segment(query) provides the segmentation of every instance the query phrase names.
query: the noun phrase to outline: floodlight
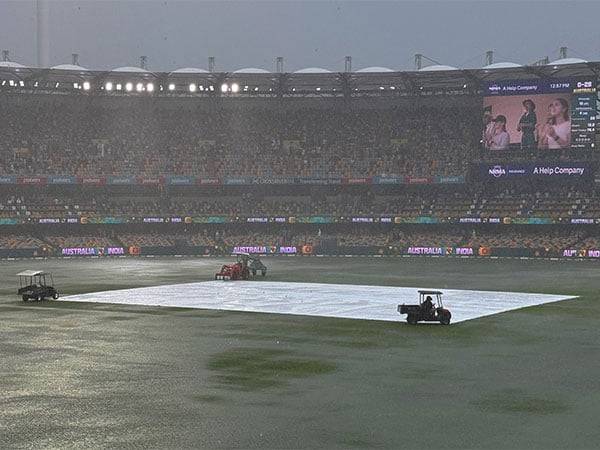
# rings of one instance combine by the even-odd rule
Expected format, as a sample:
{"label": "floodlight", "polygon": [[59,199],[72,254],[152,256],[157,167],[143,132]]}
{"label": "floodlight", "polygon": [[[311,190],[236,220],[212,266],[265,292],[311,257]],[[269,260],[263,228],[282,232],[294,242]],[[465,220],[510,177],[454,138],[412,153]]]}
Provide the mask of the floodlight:
{"label": "floodlight", "polygon": [[142,84],[141,82],[136,84],[136,91],[138,92],[142,92],[144,88],[143,82]]}
{"label": "floodlight", "polygon": [[113,88],[113,83],[111,82],[107,82],[105,85],[105,90],[107,91],[111,91]]}
{"label": "floodlight", "polygon": [[146,86],[147,93],[148,92],[153,92],[154,90],[154,84],[152,83],[148,83]]}
{"label": "floodlight", "polygon": [[236,83],[232,83],[231,88],[231,92],[236,93],[239,91],[239,85]]}
{"label": "floodlight", "polygon": [[83,89],[86,91],[90,90],[90,86],[91,87],[89,82],[87,81],[86,80],[83,84]]}
{"label": "floodlight", "polygon": [[174,83],[170,83],[168,86],[169,91],[171,91],[175,90],[175,85]]}
{"label": "floodlight", "polygon": [[133,90],[133,84],[131,82],[127,82],[129,83],[126,83],[125,87],[126,91],[130,92],[131,91]]}
{"label": "floodlight", "polygon": [[196,90],[196,85],[193,83],[192,82],[189,86],[189,91],[191,92],[195,92]]}
{"label": "floodlight", "polygon": [[226,93],[228,90],[228,85],[225,83],[221,85],[221,92]]}

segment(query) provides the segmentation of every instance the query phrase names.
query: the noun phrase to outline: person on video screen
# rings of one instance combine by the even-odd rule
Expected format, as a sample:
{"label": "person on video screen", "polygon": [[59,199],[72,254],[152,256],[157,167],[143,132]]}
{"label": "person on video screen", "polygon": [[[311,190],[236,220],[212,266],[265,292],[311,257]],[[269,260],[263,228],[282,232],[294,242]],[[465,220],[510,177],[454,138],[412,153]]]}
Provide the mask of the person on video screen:
{"label": "person on video screen", "polygon": [[494,134],[494,126],[495,126],[493,117],[491,109],[491,105],[490,107],[485,108],[484,112],[483,121],[483,129],[482,136],[483,142],[486,148],[489,148],[491,142]]}
{"label": "person on video screen", "polygon": [[548,117],[545,124],[540,131],[540,148],[551,149],[562,149],[570,147],[571,143],[571,126],[569,104],[564,98],[555,98],[550,104],[548,108]]}
{"label": "person on video screen", "polygon": [[494,133],[489,144],[489,148],[492,150],[508,150],[510,143],[510,138],[509,134],[506,130],[506,124],[507,120],[504,115],[498,115],[494,120]]}
{"label": "person on video screen", "polygon": [[521,143],[521,148],[524,149],[534,148],[536,143],[535,140],[535,131],[537,123],[537,117],[535,112],[536,106],[534,102],[530,99],[527,99],[522,103],[526,111],[521,117],[517,126],[517,131],[522,132]]}

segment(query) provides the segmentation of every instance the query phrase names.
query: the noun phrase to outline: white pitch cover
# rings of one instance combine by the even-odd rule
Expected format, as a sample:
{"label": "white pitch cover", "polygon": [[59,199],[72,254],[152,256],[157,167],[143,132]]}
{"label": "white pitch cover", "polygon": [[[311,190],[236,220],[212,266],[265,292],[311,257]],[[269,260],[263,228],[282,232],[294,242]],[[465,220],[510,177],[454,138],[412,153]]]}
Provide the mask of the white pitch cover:
{"label": "white pitch cover", "polygon": [[[62,301],[109,303],[118,304],[173,307],[300,315],[386,321],[402,321],[406,318],[397,312],[397,304],[414,304],[418,302],[417,289],[437,289],[430,287],[401,287],[337,284],[254,281],[209,281],[202,282],[97,292],[63,297]],[[439,289],[444,292],[443,305],[452,312],[452,323],[464,321],[525,307],[575,298],[571,296],[487,291]]]}

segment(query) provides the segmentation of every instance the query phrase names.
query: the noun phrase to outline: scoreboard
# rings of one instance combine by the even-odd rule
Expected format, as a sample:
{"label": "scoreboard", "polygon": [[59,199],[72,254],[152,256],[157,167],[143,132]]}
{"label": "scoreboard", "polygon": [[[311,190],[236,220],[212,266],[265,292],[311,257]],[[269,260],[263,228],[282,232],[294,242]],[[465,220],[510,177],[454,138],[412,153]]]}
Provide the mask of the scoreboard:
{"label": "scoreboard", "polygon": [[572,97],[571,122],[571,133],[572,137],[571,148],[581,149],[594,148],[596,145],[597,122],[597,89],[596,82],[591,80],[575,81],[573,86]]}

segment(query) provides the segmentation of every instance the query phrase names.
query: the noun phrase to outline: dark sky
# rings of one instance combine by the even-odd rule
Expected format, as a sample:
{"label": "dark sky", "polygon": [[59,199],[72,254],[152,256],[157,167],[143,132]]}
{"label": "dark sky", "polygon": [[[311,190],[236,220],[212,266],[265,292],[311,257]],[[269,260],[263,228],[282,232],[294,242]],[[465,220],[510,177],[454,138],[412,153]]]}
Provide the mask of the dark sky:
{"label": "dark sky", "polygon": [[[547,55],[556,60],[561,44],[569,47],[569,55],[600,61],[600,1],[481,1],[473,2],[449,1],[390,2],[370,1],[263,1],[95,1],[50,1],[49,35],[51,64],[69,63],[71,53],[80,53],[80,65],[95,69],[107,69],[124,65],[138,65],[139,55],[148,55],[149,69],[158,71],[187,66],[206,68],[208,55],[216,56],[217,70],[233,70],[243,67],[261,67],[273,71],[275,56],[284,56],[286,72],[305,67],[319,66],[338,71],[343,69],[345,55],[353,55],[353,69],[376,65],[400,69],[412,69],[414,53],[421,53],[442,63],[463,67],[482,66],[485,50],[496,50],[496,61],[509,60],[521,63],[530,63]],[[25,64],[36,64],[35,35],[35,0],[10,1],[0,0],[0,48],[10,50],[12,60]]]}

